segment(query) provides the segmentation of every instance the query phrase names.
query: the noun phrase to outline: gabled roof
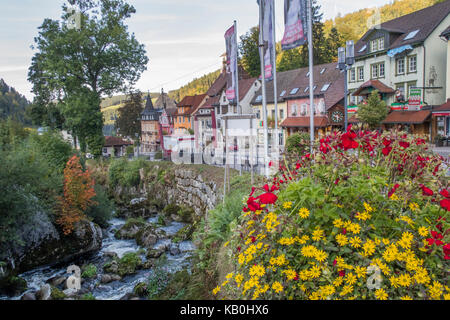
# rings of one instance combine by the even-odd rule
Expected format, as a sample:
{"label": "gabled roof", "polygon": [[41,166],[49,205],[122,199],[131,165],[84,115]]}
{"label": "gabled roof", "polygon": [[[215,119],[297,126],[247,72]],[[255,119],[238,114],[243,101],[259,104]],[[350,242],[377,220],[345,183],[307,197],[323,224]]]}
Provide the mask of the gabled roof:
{"label": "gabled roof", "polygon": [[[178,116],[189,116],[193,114],[198,108],[202,103],[207,95],[205,94],[200,94],[202,95],[186,96],[184,97],[177,106],[177,112],[173,115]],[[189,107],[189,109],[181,113],[179,110],[180,107]]]}
{"label": "gabled roof", "polygon": [[[310,117],[288,117],[279,125],[282,127],[310,127]],[[328,118],[323,116],[315,116],[314,119],[314,126],[317,127],[326,127],[328,124]]]}
{"label": "gabled roof", "polygon": [[421,110],[419,111],[393,111],[387,115],[387,117],[381,122],[384,124],[399,124],[403,123],[416,124],[420,124],[427,120],[430,115],[431,115],[431,111],[427,110]]}
{"label": "gabled roof", "polygon": [[385,94],[393,93],[396,91],[395,90],[378,80],[369,80],[361,85],[352,95],[354,96],[358,96],[364,89],[372,87],[373,88],[377,90],[381,93],[387,93]]}
{"label": "gabled roof", "polygon": [[225,88],[227,80],[226,73],[224,72],[222,72],[214,82],[211,86],[206,93],[209,97],[213,97],[217,95],[220,95],[222,90]]}
{"label": "gabled roof", "polygon": [[[325,101],[326,109],[327,110],[339,102],[344,98],[345,76],[337,67],[337,63],[329,63],[327,64],[317,65],[313,67],[314,84],[316,87],[314,91],[314,95],[322,95]],[[277,73],[277,79],[278,103],[288,99],[292,99],[304,97],[309,97],[309,67],[303,68]],[[267,103],[273,103],[273,81],[266,83]],[[252,102],[253,105],[259,105],[263,102],[257,100],[262,93],[259,89]],[[283,96],[280,95],[285,91]]]}
{"label": "gabled roof", "polygon": [[254,84],[257,79],[258,78],[255,77],[251,78],[239,79],[239,97],[240,101],[243,100],[251,88]]}
{"label": "gabled roof", "polygon": [[[448,0],[443,2],[400,17],[383,23],[375,28],[388,31],[386,32],[394,33],[390,44],[385,44],[386,49],[391,49],[410,44],[410,45],[423,42],[436,28],[450,12],[450,0]],[[375,30],[372,27],[355,45],[355,57],[363,56],[367,54],[365,49],[363,52],[359,52],[364,45],[368,45],[367,36]],[[418,30],[416,35],[410,39],[404,40],[405,37],[411,32],[415,31]]]}
{"label": "gabled roof", "polygon": [[146,104],[144,109],[141,114],[141,117],[145,120],[158,121],[159,119],[160,112],[154,108],[150,95],[151,94],[148,94],[146,100]]}
{"label": "gabled roof", "polygon": [[154,107],[158,109],[169,108],[176,108],[177,104],[175,100],[170,98],[167,93],[161,93],[157,100],[156,101]]}

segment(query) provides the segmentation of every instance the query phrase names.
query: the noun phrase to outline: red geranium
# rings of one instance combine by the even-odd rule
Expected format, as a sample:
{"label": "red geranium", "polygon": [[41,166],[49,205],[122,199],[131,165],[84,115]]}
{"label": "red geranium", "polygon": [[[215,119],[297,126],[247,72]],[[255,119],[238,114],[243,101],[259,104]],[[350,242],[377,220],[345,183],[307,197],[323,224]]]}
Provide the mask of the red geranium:
{"label": "red geranium", "polygon": [[420,184],[420,187],[422,190],[423,195],[427,196],[431,196],[435,193],[433,191],[422,184]]}
{"label": "red geranium", "polygon": [[450,211],[450,200],[446,199],[444,199],[440,201],[440,204],[442,208],[448,211]]}

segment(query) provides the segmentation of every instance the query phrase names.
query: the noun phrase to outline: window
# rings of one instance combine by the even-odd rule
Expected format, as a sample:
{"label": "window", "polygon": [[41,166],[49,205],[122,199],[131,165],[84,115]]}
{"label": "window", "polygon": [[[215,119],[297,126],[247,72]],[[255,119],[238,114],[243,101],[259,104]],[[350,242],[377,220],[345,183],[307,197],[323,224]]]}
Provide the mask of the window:
{"label": "window", "polygon": [[378,50],[384,50],[384,37],[382,37],[378,39]]}
{"label": "window", "polygon": [[405,73],[405,59],[403,58],[398,58],[400,59],[396,59],[396,69],[397,75],[400,75]]}
{"label": "window", "polygon": [[280,112],[280,119],[284,119],[284,109],[280,109],[279,114]]}
{"label": "window", "polygon": [[320,73],[321,74],[323,74],[326,70],[326,68],[323,68]]}
{"label": "window", "polygon": [[257,119],[260,119],[261,115],[260,116],[260,111],[259,109],[256,113]]}
{"label": "window", "polygon": [[364,68],[362,67],[358,67],[358,81],[364,81]]}
{"label": "window", "polygon": [[420,29],[416,30],[415,30],[409,33],[408,34],[403,40],[405,40],[403,41],[409,40],[415,37],[420,30]]}
{"label": "window", "polygon": [[317,87],[316,85],[315,85],[312,90],[314,92]]}
{"label": "window", "polygon": [[357,52],[361,52],[360,53],[366,50],[367,49],[367,45],[365,45]]}
{"label": "window", "polygon": [[321,92],[323,92],[327,91],[331,84],[329,83],[326,84],[322,87]]}
{"label": "window", "polygon": [[417,56],[410,56],[412,57],[408,57],[408,71],[409,73],[413,73],[417,72]]}
{"label": "window", "polygon": [[309,77],[310,74],[309,70],[306,75],[306,77]]}
{"label": "window", "polygon": [[283,90],[280,95],[280,97],[282,97],[286,94],[286,90]]}
{"label": "window", "polygon": [[275,110],[273,110],[275,109],[271,110],[271,115],[272,119],[275,119]]}
{"label": "window", "polygon": [[378,65],[376,64],[372,65],[371,66],[371,75],[372,79],[374,79],[378,78]]}
{"label": "window", "polygon": [[385,67],[384,63],[380,63],[379,66],[379,71],[378,69],[379,77],[380,78],[384,78],[385,74]]}
{"label": "window", "polygon": [[296,94],[298,92],[299,88],[293,88],[290,92],[291,95]]}
{"label": "window", "polygon": [[262,95],[260,95],[256,98],[255,102],[261,102],[262,100]]}
{"label": "window", "polygon": [[349,70],[349,82],[355,82],[356,80],[356,73],[355,68],[353,68]]}
{"label": "window", "polygon": [[309,87],[306,87],[304,90],[305,94],[309,89]]}
{"label": "window", "polygon": [[370,52],[374,52],[384,50],[384,37],[380,37],[380,38],[375,39],[370,42]]}

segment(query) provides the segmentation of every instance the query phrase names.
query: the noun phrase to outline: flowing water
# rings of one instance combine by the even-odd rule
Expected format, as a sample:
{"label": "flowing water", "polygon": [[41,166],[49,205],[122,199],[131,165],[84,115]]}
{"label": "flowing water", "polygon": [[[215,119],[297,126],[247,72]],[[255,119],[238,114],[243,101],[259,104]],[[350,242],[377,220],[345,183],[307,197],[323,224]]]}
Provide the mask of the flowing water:
{"label": "flowing water", "polygon": [[[155,273],[154,268],[138,270],[135,274],[124,276],[121,280],[103,284],[100,281],[103,272],[102,267],[105,262],[110,260],[107,254],[112,253],[116,253],[120,259],[125,253],[134,252],[143,252],[142,247],[138,246],[134,240],[119,240],[114,237],[114,232],[125,224],[125,219],[115,218],[109,221],[110,226],[105,232],[100,251],[88,258],[82,259],[68,263],[55,266],[37,268],[19,275],[27,281],[28,291],[36,291],[50,279],[54,277],[69,276],[67,273],[67,267],[74,264],[80,266],[86,264],[94,264],[97,268],[97,277],[93,280],[88,280],[82,284],[82,288],[86,288],[98,300],[117,300],[127,294],[132,292],[135,285],[141,282],[148,282]],[[158,249],[162,247],[172,247],[176,246],[179,250],[170,250],[166,252],[166,259],[161,267],[165,272],[174,273],[183,269],[190,270],[190,258],[195,248],[191,241],[183,241],[176,244],[171,241],[170,237],[176,234],[186,224],[178,222],[173,222],[165,226],[157,226],[157,229],[161,229],[166,233],[167,237],[158,240],[152,249]],[[156,225],[159,217],[157,215],[148,219],[148,222]],[[0,296],[0,300],[8,299],[13,300],[19,299],[23,294],[19,296],[13,297]],[[145,252],[140,257],[145,261]]]}

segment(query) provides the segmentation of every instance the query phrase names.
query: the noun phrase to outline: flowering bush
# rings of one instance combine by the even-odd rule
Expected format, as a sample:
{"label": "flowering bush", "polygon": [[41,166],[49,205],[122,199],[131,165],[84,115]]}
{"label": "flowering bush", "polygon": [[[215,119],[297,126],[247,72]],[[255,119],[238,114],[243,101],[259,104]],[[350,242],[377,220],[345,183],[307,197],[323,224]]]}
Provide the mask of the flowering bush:
{"label": "flowering bush", "polygon": [[397,132],[380,133],[368,131],[355,132],[350,128],[347,132],[330,134],[318,142],[315,153],[303,155],[296,163],[283,165],[271,184],[259,189],[255,188],[245,202],[240,223],[230,240],[223,245],[228,248],[235,270],[224,277],[223,282],[212,291],[217,297],[237,299],[450,299],[450,290],[448,286],[450,251],[450,233],[449,224],[450,196],[444,168],[446,164],[443,158],[430,152],[424,140]]}

